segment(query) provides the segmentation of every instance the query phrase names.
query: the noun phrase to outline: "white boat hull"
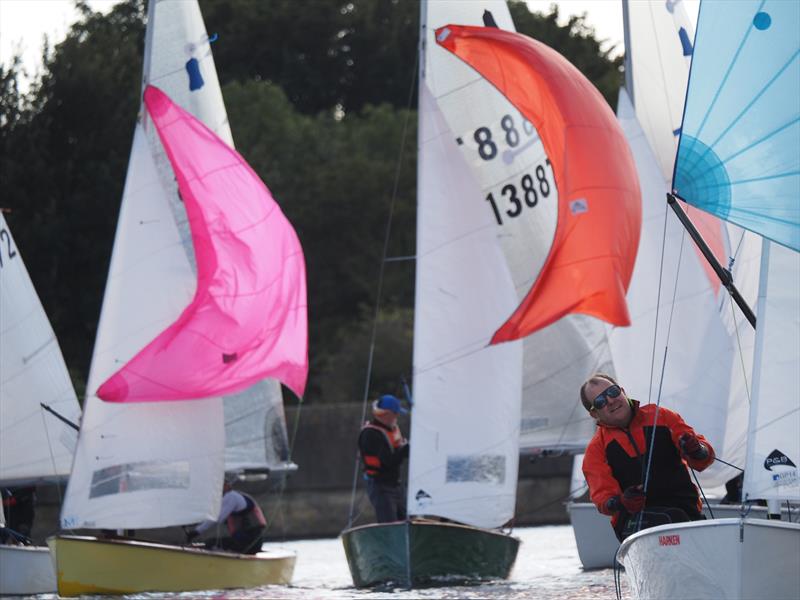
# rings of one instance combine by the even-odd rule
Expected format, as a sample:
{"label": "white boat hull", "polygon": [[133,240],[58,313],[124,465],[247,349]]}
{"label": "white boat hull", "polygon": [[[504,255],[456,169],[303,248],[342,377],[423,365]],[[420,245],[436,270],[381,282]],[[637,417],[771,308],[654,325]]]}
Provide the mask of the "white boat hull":
{"label": "white boat hull", "polygon": [[757,598],[764,600],[800,599],[800,524],[758,519],[722,519],[665,525],[644,530],[629,537],[619,546],[618,559],[625,568],[633,597],[639,599],[666,598],[682,598],[724,600],[743,600]]}
{"label": "white boat hull", "polygon": [[0,545],[0,595],[26,595],[48,593],[54,593],[56,589],[56,577],[50,553],[48,547],[33,546]]}
{"label": "white boat hull", "polygon": [[[611,527],[609,517],[598,512],[594,504],[587,502],[568,503],[567,506],[580,560],[584,569],[596,569],[613,568],[614,559],[619,543]],[[737,518],[741,516],[741,506],[737,504],[712,504],[710,513],[708,507],[704,507],[704,513],[708,519],[713,519],[732,518]],[[767,510],[763,507],[751,507],[748,513],[748,518],[767,519]],[[782,518],[788,521],[790,514],[784,509]]]}

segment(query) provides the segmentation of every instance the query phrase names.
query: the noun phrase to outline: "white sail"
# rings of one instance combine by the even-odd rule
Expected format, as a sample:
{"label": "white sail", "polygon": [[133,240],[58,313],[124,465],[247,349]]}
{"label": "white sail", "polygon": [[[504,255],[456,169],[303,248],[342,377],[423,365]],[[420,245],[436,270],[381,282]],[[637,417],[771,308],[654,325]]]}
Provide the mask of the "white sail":
{"label": "white sail", "polygon": [[644,134],[654,154],[664,181],[671,180],[686,91],[694,32],[683,3],[679,0],[668,2],[636,1],[623,0],[625,27],[626,59],[626,83]]}
{"label": "white sail", "polygon": [[[728,309],[724,296],[719,299],[701,263],[693,243],[666,203],[667,188],[658,164],[624,89],[620,93],[617,115],[633,152],[642,189],[643,213],[641,241],[627,298],[631,317],[631,327],[612,329],[609,335],[616,373],[628,394],[644,403],[660,400],[661,405],[676,411],[699,432],[706,436],[717,451],[728,462],[742,465],[743,454],[733,455],[731,444],[741,445],[745,434],[743,425],[736,431],[729,431],[726,417],[731,401],[734,370],[741,370],[737,338],[731,335],[719,312]],[[703,485],[720,486],[737,473],[718,462],[703,473]],[[752,334],[745,329],[740,332],[742,342],[752,345]],[[744,389],[734,399],[746,405]]]}
{"label": "white sail", "polygon": [[[454,56],[437,47],[433,38],[435,28],[448,24],[483,25],[483,12],[488,9],[499,28],[514,30],[509,11],[504,1],[480,2],[428,2],[424,77],[478,185],[481,207],[490,215],[520,302],[530,289],[549,251],[556,225],[558,194],[543,146],[535,130],[497,90]],[[576,390],[592,371],[613,371],[604,325],[596,319],[582,315],[570,315],[524,339],[520,446],[524,451],[551,450],[583,450],[593,431],[593,422],[579,406]]]}
{"label": "white sail", "polygon": [[[157,86],[175,102],[201,120],[233,148],[234,144],[218,80],[210,42],[197,1],[158,0],[150,3],[149,9],[148,48],[145,55],[145,83]],[[225,460],[226,470],[234,472],[249,469],[287,469],[288,443],[280,383],[274,379],[267,379],[241,392],[224,398],[226,454]],[[171,168],[154,131],[150,128],[146,130],[164,184],[174,188]],[[179,197],[175,194],[170,197],[181,236],[192,263],[193,255],[189,229]]]}
{"label": "white sail", "polygon": [[142,126],[137,126],[134,139],[109,273],[87,387],[87,397],[78,448],[61,515],[62,528],[139,528],[186,524],[217,515],[224,465],[223,407],[220,399],[181,402],[118,404],[102,402],[95,394],[99,385],[177,318],[194,294],[195,278],[178,234],[167,195],[161,183]]}
{"label": "white sail", "polygon": [[[193,252],[187,220],[167,157],[148,117],[140,114],[141,124],[136,128],[87,391],[86,410],[73,473],[62,510],[62,527],[143,528],[183,524],[213,517],[218,513],[224,469],[262,468],[267,465],[265,414],[281,402],[278,383],[264,382],[230,398],[224,407],[222,399],[212,398],[197,401],[116,405],[102,402],[94,395],[98,386],[174,320],[191,300],[196,283]],[[145,51],[144,83],[156,85],[232,145],[231,136],[208,39],[197,2],[161,0],[149,4]],[[286,453],[270,451],[275,464],[283,461]],[[239,443],[226,450],[226,435],[229,431],[231,440]],[[279,424],[285,432],[281,405]]]}
{"label": "white sail", "polygon": [[[492,88],[435,44],[431,28],[436,25],[434,14],[460,21],[471,8],[471,22],[480,22],[485,7],[500,8],[495,17],[507,26],[511,19],[503,2],[455,3],[431,3],[422,5],[423,70],[419,95],[419,127],[417,253],[414,347],[414,410],[412,420],[408,491],[408,513],[434,515],[483,527],[498,527],[514,515],[518,464],[518,440],[522,367],[522,346],[518,343],[487,347],[492,334],[519,303],[496,232],[490,208],[487,212],[479,185],[458,148],[456,137],[444,114],[448,100],[446,89],[465,84],[492,94]],[[443,81],[454,73],[458,78]]]}
{"label": "white sail", "polygon": [[800,501],[800,433],[800,324],[800,254],[783,246],[765,240],[762,254],[761,283],[759,291],[753,389],[748,436],[747,458],[742,496],[749,499],[786,500]]}
{"label": "white sail", "polygon": [[[728,299],[715,274],[666,205],[665,198],[671,180],[692,51],[693,30],[682,3],[624,2],[627,89],[620,92],[618,116],[635,156],[643,194],[643,229],[634,273],[627,297],[633,324],[628,328],[615,328],[610,334],[615,368],[629,394],[645,402],[661,400],[662,405],[678,412],[696,429],[708,437],[720,457],[733,464],[743,465],[745,441],[750,372],[754,333],[739,311],[731,312]],[[749,302],[754,304],[757,286],[759,245],[754,236],[693,208],[689,213],[722,263],[733,256],[731,268],[736,285]],[[720,462],[698,475],[707,493],[723,493],[721,485],[738,472]],[[633,90],[633,103],[627,96]]]}
{"label": "white sail", "polygon": [[64,478],[69,472],[77,437],[76,431],[43,408],[42,403],[76,425],[80,419],[80,408],[56,337],[34,288],[4,216],[0,211],[0,483],[5,486],[28,484],[38,481]]}

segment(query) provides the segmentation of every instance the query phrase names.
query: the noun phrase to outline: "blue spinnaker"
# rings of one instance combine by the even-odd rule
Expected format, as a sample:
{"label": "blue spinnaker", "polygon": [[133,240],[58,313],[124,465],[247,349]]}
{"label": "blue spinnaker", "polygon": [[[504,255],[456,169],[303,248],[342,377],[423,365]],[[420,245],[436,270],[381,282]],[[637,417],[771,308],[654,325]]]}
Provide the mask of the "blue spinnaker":
{"label": "blue spinnaker", "polygon": [[800,252],[800,2],[793,0],[728,0],[701,3],[681,135],[673,177],[673,189],[680,198],[693,205]]}

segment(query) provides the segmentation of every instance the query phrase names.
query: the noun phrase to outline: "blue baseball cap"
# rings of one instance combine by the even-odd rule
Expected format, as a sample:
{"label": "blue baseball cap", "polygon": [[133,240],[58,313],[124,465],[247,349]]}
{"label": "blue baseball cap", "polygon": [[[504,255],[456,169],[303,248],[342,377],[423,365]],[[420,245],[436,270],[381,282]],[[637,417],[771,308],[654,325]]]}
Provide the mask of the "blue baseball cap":
{"label": "blue baseball cap", "polygon": [[376,408],[393,412],[396,414],[406,414],[409,412],[402,407],[399,399],[392,395],[387,394],[380,397],[375,404]]}

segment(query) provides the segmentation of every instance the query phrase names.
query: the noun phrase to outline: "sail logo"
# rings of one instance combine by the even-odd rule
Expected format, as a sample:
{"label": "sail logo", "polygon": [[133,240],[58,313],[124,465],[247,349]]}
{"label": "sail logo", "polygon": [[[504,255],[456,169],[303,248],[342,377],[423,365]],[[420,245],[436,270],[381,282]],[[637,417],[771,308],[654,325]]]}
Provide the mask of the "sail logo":
{"label": "sail logo", "polygon": [[588,203],[586,199],[580,198],[570,202],[569,205],[570,210],[573,215],[582,214],[588,212]]}
{"label": "sail logo", "polygon": [[428,493],[421,489],[419,489],[415,495],[415,499],[417,502],[418,507],[424,507],[430,504],[432,500],[432,498]]}
{"label": "sail logo", "polygon": [[681,544],[680,539],[680,534],[675,534],[671,535],[659,535],[659,546],[675,546]]}
{"label": "sail logo", "polygon": [[784,466],[787,467],[792,467],[796,468],[796,465],[783,453],[775,448],[767,457],[764,462],[765,469],[770,470],[774,467]]}

